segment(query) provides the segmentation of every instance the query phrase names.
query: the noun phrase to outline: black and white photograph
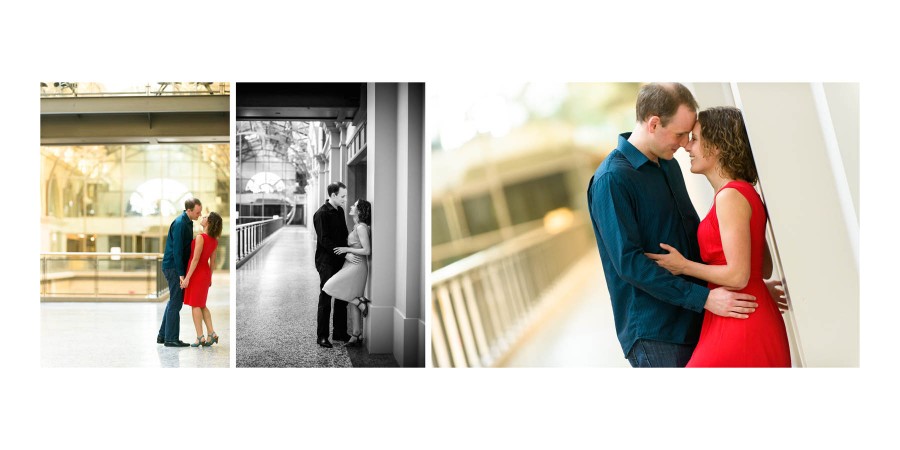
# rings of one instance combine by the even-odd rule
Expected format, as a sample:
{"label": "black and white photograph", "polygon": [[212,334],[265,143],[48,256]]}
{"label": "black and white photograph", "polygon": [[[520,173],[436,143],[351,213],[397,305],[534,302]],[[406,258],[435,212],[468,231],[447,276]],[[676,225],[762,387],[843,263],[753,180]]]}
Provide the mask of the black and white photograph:
{"label": "black and white photograph", "polygon": [[425,83],[236,83],[236,211],[236,367],[425,367],[425,323],[423,214],[424,132]]}

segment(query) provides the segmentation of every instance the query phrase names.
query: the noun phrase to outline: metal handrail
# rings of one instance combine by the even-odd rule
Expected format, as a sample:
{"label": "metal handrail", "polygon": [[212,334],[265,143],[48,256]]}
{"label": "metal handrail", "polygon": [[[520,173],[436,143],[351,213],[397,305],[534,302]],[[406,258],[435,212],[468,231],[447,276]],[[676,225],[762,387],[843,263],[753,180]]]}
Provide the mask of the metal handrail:
{"label": "metal handrail", "polygon": [[40,256],[57,256],[61,255],[70,256],[117,256],[129,258],[135,258],[139,257],[143,258],[152,257],[163,257],[164,255],[160,253],[126,253],[104,252],[41,252]]}
{"label": "metal handrail", "polygon": [[522,336],[526,327],[537,319],[538,306],[549,299],[543,296],[570,267],[586,252],[595,247],[589,223],[582,218],[575,221],[559,233],[550,233],[540,228],[453,263],[432,273],[432,354],[434,367],[469,367],[490,366],[502,358]]}
{"label": "metal handrail", "polygon": [[285,217],[280,217],[254,222],[238,225],[235,228],[237,236],[237,260],[238,266],[255,253],[266,241],[291,220],[296,209],[296,204]]}

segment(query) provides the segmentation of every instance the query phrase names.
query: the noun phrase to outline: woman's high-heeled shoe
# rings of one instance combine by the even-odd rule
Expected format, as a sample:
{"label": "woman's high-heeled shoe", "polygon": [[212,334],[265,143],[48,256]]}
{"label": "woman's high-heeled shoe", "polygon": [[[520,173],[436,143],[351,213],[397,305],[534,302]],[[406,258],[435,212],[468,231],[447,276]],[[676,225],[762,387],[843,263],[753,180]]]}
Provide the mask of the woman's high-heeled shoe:
{"label": "woman's high-heeled shoe", "polygon": [[208,345],[206,346],[211,346],[216,343],[218,343],[219,339],[218,335],[214,332],[213,332],[209,335],[208,340]]}
{"label": "woman's high-heeled shoe", "polygon": [[361,345],[362,343],[362,339],[361,334],[359,335],[351,335],[351,338],[356,338],[356,340],[354,341],[349,341],[343,346],[346,347],[356,347]]}
{"label": "woman's high-heeled shoe", "polygon": [[358,301],[357,308],[360,310],[362,317],[367,317],[368,312],[369,308],[368,304],[371,301],[364,297],[356,297],[358,298],[354,299]]}
{"label": "woman's high-heeled shoe", "polygon": [[207,342],[208,342],[203,335],[197,337],[197,341],[189,345],[192,347],[208,346]]}

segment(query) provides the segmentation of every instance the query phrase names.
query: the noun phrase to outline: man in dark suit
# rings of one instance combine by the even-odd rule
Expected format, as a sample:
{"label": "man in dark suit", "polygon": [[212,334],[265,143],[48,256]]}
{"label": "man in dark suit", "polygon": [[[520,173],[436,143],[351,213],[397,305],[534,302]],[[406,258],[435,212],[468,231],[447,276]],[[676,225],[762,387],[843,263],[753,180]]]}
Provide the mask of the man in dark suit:
{"label": "man in dark suit", "polygon": [[185,200],[185,211],[172,222],[169,229],[165,246],[162,270],[169,286],[169,297],[156,343],[163,344],[167,347],[185,347],[190,345],[179,339],[180,321],[180,311],[183,305],[183,290],[181,286],[183,280],[186,275],[191,251],[190,247],[193,236],[193,222],[200,217],[202,210],[201,201],[195,198]]}
{"label": "man in dark suit", "polygon": [[[334,182],[327,186],[328,200],[314,214],[313,220],[317,238],[317,245],[315,255],[316,268],[320,276],[320,289],[324,286],[327,281],[342,268],[345,259],[353,263],[359,263],[359,258],[352,254],[340,255],[335,255],[334,248],[347,246],[348,231],[343,207],[346,203],[347,194],[345,185],[340,182]],[[325,292],[320,290],[317,315],[317,344],[323,347],[331,348],[332,344],[328,341],[328,321],[331,314],[331,297]],[[348,341],[349,337],[347,333],[347,302],[339,299],[334,299],[333,331],[332,340]]]}

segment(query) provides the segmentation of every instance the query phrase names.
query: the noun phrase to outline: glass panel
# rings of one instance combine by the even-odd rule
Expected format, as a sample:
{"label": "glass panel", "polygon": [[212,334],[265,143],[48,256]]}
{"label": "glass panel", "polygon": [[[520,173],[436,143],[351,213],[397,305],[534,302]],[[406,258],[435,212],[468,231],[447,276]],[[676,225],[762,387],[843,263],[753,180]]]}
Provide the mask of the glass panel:
{"label": "glass panel", "polygon": [[[118,247],[122,253],[161,252],[165,249],[162,243],[171,223],[184,210],[184,200],[193,195],[203,202],[204,215],[214,210],[223,217],[226,229],[230,223],[229,193],[230,179],[229,145],[220,144],[166,144],[160,145],[61,146],[42,146],[42,184],[45,194],[42,198],[43,214],[57,219],[42,221],[42,228],[50,238],[42,242],[41,252],[107,252],[113,247]],[[199,233],[200,225],[195,223],[195,231]]]}

